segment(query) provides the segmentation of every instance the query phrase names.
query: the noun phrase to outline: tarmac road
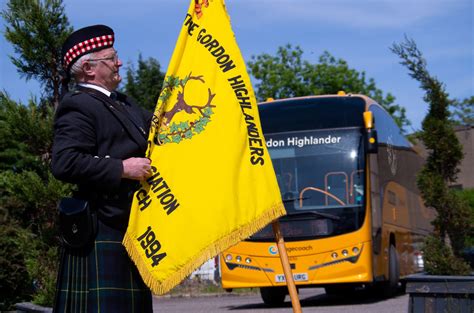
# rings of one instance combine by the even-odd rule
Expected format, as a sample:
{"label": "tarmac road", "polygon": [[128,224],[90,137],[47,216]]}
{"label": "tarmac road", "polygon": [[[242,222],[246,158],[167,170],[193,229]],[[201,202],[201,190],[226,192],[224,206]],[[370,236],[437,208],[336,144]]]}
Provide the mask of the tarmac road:
{"label": "tarmac road", "polygon": [[[270,308],[264,305],[259,294],[235,295],[231,293],[222,295],[205,295],[197,297],[154,297],[154,313],[208,313],[229,312],[248,313],[252,312],[261,313],[292,313],[291,301],[287,295],[285,305],[275,308]],[[301,289],[299,295],[301,305],[303,312],[334,313],[344,312],[345,313],[392,313],[407,312],[408,308],[408,295],[401,295],[388,299],[383,299],[375,297],[365,293],[355,293],[352,297],[338,296],[328,296],[324,293],[324,289],[316,288],[310,289]]]}

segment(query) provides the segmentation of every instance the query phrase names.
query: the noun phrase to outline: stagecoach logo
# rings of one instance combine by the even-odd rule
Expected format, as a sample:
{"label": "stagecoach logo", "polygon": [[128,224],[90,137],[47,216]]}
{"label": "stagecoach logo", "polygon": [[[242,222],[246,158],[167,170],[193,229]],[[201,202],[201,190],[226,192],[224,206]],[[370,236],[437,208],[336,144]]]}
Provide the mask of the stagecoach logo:
{"label": "stagecoach logo", "polygon": [[270,246],[268,250],[271,255],[275,255],[278,254],[278,250],[276,246],[275,245],[271,245],[273,246]]}
{"label": "stagecoach logo", "polygon": [[397,170],[397,156],[395,150],[393,146],[393,142],[392,137],[393,136],[389,135],[387,141],[387,153],[388,161],[392,175],[394,175],[395,177]]}
{"label": "stagecoach logo", "polygon": [[[154,143],[160,145],[170,143],[179,143],[184,140],[190,139],[195,135],[202,133],[210,122],[213,114],[213,108],[217,107],[212,102],[216,94],[211,92],[210,88],[207,89],[207,100],[202,98],[201,105],[194,103],[187,103],[185,96],[185,90],[186,86],[189,94],[206,94],[201,92],[202,85],[205,81],[202,75],[193,76],[191,73],[182,79],[173,75],[166,77],[159,99],[162,102],[161,111],[154,115],[152,127],[160,128],[155,134]],[[163,112],[167,102],[172,100],[170,99],[175,97],[176,101],[169,111]],[[190,82],[199,82],[202,83],[198,85]]]}

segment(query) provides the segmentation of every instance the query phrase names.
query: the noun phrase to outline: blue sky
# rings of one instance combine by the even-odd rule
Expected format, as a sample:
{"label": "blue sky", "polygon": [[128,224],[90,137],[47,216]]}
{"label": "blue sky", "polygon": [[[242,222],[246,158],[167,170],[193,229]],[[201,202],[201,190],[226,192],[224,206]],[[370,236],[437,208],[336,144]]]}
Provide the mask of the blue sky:
{"label": "blue sky", "polygon": [[[303,58],[313,63],[317,63],[319,56],[326,50],[336,57],[346,60],[351,68],[366,72],[366,76],[374,79],[378,88],[395,96],[397,103],[405,107],[414,129],[419,129],[427,108],[417,82],[409,77],[406,69],[399,62],[399,58],[388,49],[393,43],[403,41],[405,34],[415,40],[427,61],[430,73],[446,84],[446,89],[452,98],[465,98],[474,94],[474,24],[474,1],[469,0],[273,0],[227,0],[226,4],[236,38],[243,56],[246,61],[253,55],[264,53],[275,54],[278,47],[286,44],[299,45],[304,52]],[[154,57],[163,65],[161,70],[165,71],[170,58],[189,4],[190,0],[80,0],[64,0],[66,12],[71,24],[75,29],[89,25],[102,23],[111,26],[116,34],[116,47],[124,63],[131,62],[135,63],[140,52],[145,58]],[[7,56],[13,54],[12,46],[3,39],[4,22],[2,19],[0,46],[0,88],[6,90],[13,99],[26,102],[30,95],[39,95],[39,85],[33,81],[27,82],[20,78]],[[6,5],[6,0],[0,0],[2,11]]]}

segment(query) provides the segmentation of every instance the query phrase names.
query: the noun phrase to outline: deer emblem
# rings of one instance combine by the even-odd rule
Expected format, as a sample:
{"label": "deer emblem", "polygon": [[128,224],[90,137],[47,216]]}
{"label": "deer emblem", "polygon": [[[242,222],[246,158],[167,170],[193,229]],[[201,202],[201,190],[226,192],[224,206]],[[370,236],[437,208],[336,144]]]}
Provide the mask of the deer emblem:
{"label": "deer emblem", "polygon": [[[206,104],[202,105],[197,105],[189,104],[186,100],[185,94],[186,86],[190,81],[196,81],[206,83],[202,75],[194,76],[191,73],[183,79],[173,76],[168,76],[164,82],[163,89],[160,95],[160,99],[162,102],[162,108],[171,97],[174,90],[179,87],[176,97],[176,101],[169,111],[159,113],[157,117],[155,114],[153,121],[153,126],[159,128],[154,140],[155,144],[178,143],[185,139],[189,139],[202,132],[210,121],[213,110],[217,106],[211,103],[216,94],[213,94],[210,88],[207,89],[208,98]],[[176,122],[173,121],[176,115],[181,113],[192,114],[198,114],[199,116],[196,120]]]}

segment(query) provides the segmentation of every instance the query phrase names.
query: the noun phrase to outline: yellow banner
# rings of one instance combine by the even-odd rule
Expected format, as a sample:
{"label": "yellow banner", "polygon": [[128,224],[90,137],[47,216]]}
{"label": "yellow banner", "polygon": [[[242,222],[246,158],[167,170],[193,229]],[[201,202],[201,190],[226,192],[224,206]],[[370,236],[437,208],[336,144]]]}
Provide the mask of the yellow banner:
{"label": "yellow banner", "polygon": [[159,98],[150,132],[147,155],[152,161],[153,175],[143,183],[134,197],[128,229],[124,239],[124,245],[145,281],[155,294],[166,293],[206,261],[231,246],[251,235],[285,212],[273,168],[262,133],[256,101],[244,62],[234,37],[223,0],[192,0],[168,68],[162,92]]}

